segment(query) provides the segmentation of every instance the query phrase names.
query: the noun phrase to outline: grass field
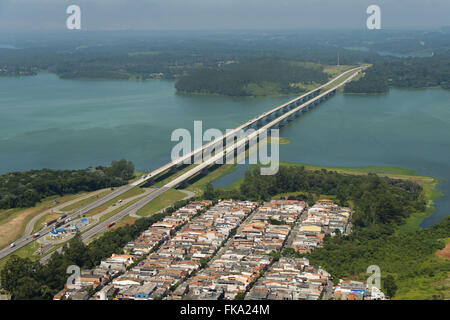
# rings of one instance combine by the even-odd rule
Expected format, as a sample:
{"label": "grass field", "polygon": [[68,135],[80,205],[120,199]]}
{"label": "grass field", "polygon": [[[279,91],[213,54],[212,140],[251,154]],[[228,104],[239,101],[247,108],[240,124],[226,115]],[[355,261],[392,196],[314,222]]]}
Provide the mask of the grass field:
{"label": "grass field", "polygon": [[187,196],[186,194],[175,189],[171,189],[154,199],[146,205],[137,211],[137,215],[142,216],[148,216],[157,212],[171,205],[175,202],[180,200]]}
{"label": "grass field", "polygon": [[331,77],[335,77],[344,72],[354,67],[350,65],[325,65],[323,71],[326,73],[330,74]]}
{"label": "grass field", "polygon": [[43,223],[48,222],[46,221],[52,220],[57,218],[62,215],[59,213],[50,213],[43,216],[39,219],[37,221],[34,226],[33,230],[33,234],[34,233],[38,231],[44,227]]}
{"label": "grass field", "polygon": [[[27,257],[31,259],[36,260],[39,256],[33,254],[39,249],[40,245],[36,242],[32,242],[27,245],[17,250],[14,254],[20,257],[27,258]],[[6,257],[0,260],[0,271],[9,258],[9,256]]]}
{"label": "grass field", "polygon": [[398,286],[398,290],[395,296],[395,300],[412,300],[435,299],[450,299],[450,260],[448,259],[437,257],[433,255],[431,255],[417,267],[426,268],[432,270],[430,274],[423,274],[397,278],[396,282]]}
{"label": "grass field", "polygon": [[287,138],[282,137],[276,138],[272,137],[268,137],[267,140],[269,145],[270,143],[271,145],[272,141],[277,141],[279,145],[286,145],[291,143],[291,140]]}
{"label": "grass field", "polygon": [[229,164],[224,164],[192,184],[185,189],[187,190],[195,193],[198,195],[202,194],[207,185],[213,181],[218,179],[225,175],[230,173],[237,169],[236,168],[235,165]]}
{"label": "grass field", "polygon": [[181,175],[194,168],[198,165],[196,164],[190,164],[192,165],[188,165],[182,169],[157,182],[156,184],[155,182],[155,186],[157,186],[161,187],[170,182]]}

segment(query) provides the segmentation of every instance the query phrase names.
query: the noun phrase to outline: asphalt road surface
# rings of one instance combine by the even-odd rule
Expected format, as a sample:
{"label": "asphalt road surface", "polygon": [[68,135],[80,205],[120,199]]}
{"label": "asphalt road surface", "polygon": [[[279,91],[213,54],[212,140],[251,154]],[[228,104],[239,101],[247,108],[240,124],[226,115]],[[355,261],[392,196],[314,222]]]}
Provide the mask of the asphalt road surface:
{"label": "asphalt road surface", "polygon": [[[125,208],[116,214],[95,225],[81,234],[81,238],[84,242],[88,242],[93,237],[99,233],[107,230],[109,224],[118,221],[129,214],[134,213],[149,202],[162,194],[170,189],[166,187],[162,187],[157,189],[148,195],[131,205]],[[51,254],[43,257],[40,261],[42,263],[46,263],[51,256]],[[61,252],[61,247],[56,251]]]}

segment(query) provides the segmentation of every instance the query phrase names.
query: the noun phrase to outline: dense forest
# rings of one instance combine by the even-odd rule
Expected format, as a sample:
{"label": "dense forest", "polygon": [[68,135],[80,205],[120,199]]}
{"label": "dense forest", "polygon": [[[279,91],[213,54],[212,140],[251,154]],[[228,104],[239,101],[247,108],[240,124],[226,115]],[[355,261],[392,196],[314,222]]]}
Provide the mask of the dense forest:
{"label": "dense forest", "polygon": [[[276,87],[275,91],[282,94],[297,94],[304,91],[294,85],[298,83],[309,85],[315,83],[324,84],[328,79],[329,75],[323,72],[322,68],[310,67],[306,67],[302,65],[296,65],[295,62],[286,61],[274,58],[259,58],[235,63],[227,64],[220,68],[203,68],[196,70],[181,78],[177,82],[175,86],[178,92],[206,94],[217,94],[233,96],[250,96],[255,94],[251,87],[255,85],[261,88],[271,86]],[[272,91],[263,90],[263,95]]]}
{"label": "dense forest", "polygon": [[[415,232],[401,234],[395,233],[395,225],[385,224],[377,224],[364,228],[357,228],[350,236],[342,237],[326,237],[323,248],[317,249],[307,256],[313,264],[322,266],[333,275],[335,281],[341,278],[357,277],[367,278],[366,270],[369,265],[378,265],[382,272],[382,276],[391,275],[397,283],[407,283],[409,288],[404,287],[404,290],[410,289],[414,290],[415,279],[434,279],[438,281],[447,278],[450,271],[450,260],[442,261],[432,258],[436,251],[445,247],[444,239],[450,237],[450,216],[441,222],[428,229],[422,229]],[[449,298],[442,296],[427,296],[425,292],[420,295],[428,299],[437,298]],[[388,293],[391,297],[395,295],[395,291]],[[436,287],[429,287],[431,291]]]}
{"label": "dense forest", "polygon": [[318,195],[323,194],[336,195],[337,202],[341,205],[352,203],[355,210],[352,221],[355,225],[363,227],[379,223],[384,224],[398,224],[405,220],[409,215],[417,211],[423,211],[425,207],[425,201],[422,194],[422,187],[416,183],[404,180],[395,180],[371,174],[367,175],[346,175],[324,170],[310,171],[301,166],[280,166],[277,175],[265,176],[260,175],[259,168],[250,169],[246,174],[239,191],[226,191],[216,190],[209,186],[206,191],[205,197],[212,199],[231,197],[254,200],[268,200],[275,195],[288,192],[301,192]]}
{"label": "dense forest", "polygon": [[376,63],[366,71],[366,75],[358,80],[349,83],[345,86],[344,93],[387,93],[390,87],[407,88],[416,88],[435,87],[440,86],[450,90],[450,57],[432,57],[434,58],[406,59]]}
{"label": "dense forest", "polygon": [[126,184],[134,175],[134,165],[129,161],[122,160],[118,161],[113,161],[110,166],[101,166],[80,170],[54,170],[46,169],[21,172],[11,172],[0,176],[0,209],[5,209],[22,207],[31,207],[41,200],[47,197],[56,195],[61,196],[67,194],[72,194],[84,191],[92,191],[104,188],[120,186]]}
{"label": "dense forest", "polygon": [[[335,35],[322,32],[315,33],[309,32],[274,32],[270,34],[257,32],[215,33],[145,32],[130,32],[91,32],[78,35],[63,36],[58,34],[40,35],[39,40],[31,39],[25,35],[4,35],[3,41],[11,45],[11,48],[0,48],[0,76],[19,75],[34,75],[42,71],[55,73],[64,79],[78,79],[82,78],[99,79],[135,79],[142,80],[159,78],[174,79],[199,68],[216,68],[230,61],[242,61],[255,58],[274,57],[299,61],[309,61],[321,64],[336,64],[338,51],[341,55],[341,64],[355,64],[360,61],[371,63],[384,58],[372,52],[363,52],[338,48],[334,44],[336,40]],[[355,34],[345,34],[340,36],[339,43],[346,41],[354,41]]]}

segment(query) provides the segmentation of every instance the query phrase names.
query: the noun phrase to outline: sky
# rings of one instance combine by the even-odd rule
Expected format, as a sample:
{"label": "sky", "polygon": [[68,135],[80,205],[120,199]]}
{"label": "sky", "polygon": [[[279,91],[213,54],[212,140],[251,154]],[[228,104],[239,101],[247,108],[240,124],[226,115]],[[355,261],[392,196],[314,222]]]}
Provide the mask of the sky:
{"label": "sky", "polygon": [[0,31],[17,30],[65,30],[68,16],[66,10],[69,5],[78,5],[81,9],[81,29],[86,30],[208,30],[243,29],[365,29],[368,16],[366,10],[369,5],[377,4],[381,9],[381,25],[382,29],[401,28],[417,29],[442,27],[450,25],[450,0],[0,0]]}

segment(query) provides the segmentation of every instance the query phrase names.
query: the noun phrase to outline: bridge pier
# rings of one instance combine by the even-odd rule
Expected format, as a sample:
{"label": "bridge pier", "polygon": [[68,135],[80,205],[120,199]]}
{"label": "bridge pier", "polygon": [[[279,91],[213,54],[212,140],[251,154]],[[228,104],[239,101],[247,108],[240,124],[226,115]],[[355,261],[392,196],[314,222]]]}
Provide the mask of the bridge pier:
{"label": "bridge pier", "polygon": [[189,186],[189,182],[188,184],[187,180],[185,180],[181,182],[180,183],[178,186],[183,189]]}
{"label": "bridge pier", "polygon": [[172,174],[176,173],[178,170],[178,166],[173,166],[169,169],[169,173]]}

